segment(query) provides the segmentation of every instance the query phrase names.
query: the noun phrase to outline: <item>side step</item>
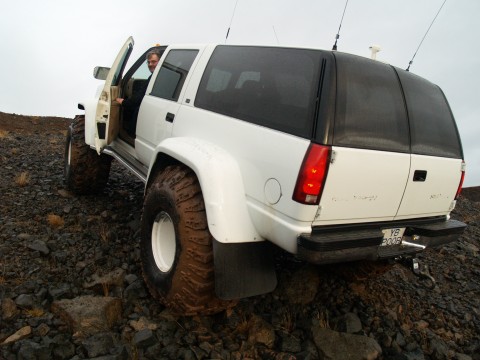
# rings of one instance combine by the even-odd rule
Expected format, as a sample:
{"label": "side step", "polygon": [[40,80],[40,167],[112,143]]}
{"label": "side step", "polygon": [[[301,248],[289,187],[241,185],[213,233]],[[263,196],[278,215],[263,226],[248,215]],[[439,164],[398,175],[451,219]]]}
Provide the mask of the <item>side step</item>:
{"label": "side step", "polygon": [[148,171],[148,167],[147,167],[136,159],[130,154],[124,151],[120,151],[109,146],[102,151],[107,155],[111,156],[119,162],[124,166],[144,183],[146,183],[147,179]]}

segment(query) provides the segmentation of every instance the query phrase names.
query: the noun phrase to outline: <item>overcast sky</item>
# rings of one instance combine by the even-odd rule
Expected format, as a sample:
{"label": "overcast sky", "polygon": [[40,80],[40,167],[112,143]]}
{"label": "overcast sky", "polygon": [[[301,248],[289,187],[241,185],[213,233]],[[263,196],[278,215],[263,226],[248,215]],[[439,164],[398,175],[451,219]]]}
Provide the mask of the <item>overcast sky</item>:
{"label": "overcast sky", "polygon": [[[187,0],[165,1],[129,0],[103,1],[35,0],[13,1],[1,0],[0,31],[1,48],[0,67],[1,90],[0,111],[28,115],[71,117],[80,111],[76,109],[78,101],[92,96],[100,82],[92,77],[93,68],[98,65],[110,66],[121,46],[129,35],[135,38],[135,47],[130,60],[135,60],[149,47],[156,44],[191,43],[266,44],[332,49],[345,5],[344,0]],[[447,0],[416,56],[410,70],[440,86],[448,98],[461,134],[467,165],[466,186],[480,185],[480,93],[479,89],[480,49],[480,0]],[[369,47],[374,44],[382,47],[376,58],[405,69],[444,0],[349,0],[338,40],[338,50],[363,56],[370,57]],[[226,34],[230,24],[230,33],[226,41]]]}

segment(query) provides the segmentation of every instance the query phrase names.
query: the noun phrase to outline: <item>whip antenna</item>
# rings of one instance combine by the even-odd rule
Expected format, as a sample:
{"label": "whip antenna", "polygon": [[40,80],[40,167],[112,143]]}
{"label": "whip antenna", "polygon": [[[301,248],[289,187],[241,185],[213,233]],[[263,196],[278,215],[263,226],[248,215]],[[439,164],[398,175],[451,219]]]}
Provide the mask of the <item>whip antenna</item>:
{"label": "whip antenna", "polygon": [[232,15],[229,26],[227,32],[225,40],[225,44],[226,43],[229,35],[231,24],[232,24],[236,9],[238,2],[238,0],[236,0],[234,9]]}
{"label": "whip antenna", "polygon": [[279,45],[279,41],[275,30],[275,28],[272,24],[273,31],[277,42],[277,45]]}
{"label": "whip antenna", "polygon": [[346,10],[348,4],[348,0],[346,0],[346,1],[343,13],[341,19],[337,34],[336,33],[335,42],[333,46],[332,50],[337,50],[337,40],[339,39],[340,35],[340,31],[342,24],[343,20]]}
{"label": "whip antenna", "polygon": [[409,71],[410,67],[412,64],[414,59],[429,31],[439,14],[445,4],[447,0],[444,0],[437,13],[431,23],[422,39],[415,52],[407,67],[406,71]]}

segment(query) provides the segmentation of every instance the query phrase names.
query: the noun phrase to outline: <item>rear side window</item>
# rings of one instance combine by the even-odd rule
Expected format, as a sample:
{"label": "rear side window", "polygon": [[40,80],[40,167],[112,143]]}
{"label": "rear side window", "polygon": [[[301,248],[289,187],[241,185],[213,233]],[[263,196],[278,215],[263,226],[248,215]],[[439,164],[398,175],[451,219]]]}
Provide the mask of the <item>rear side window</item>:
{"label": "rear side window", "polygon": [[409,152],[409,134],[407,117],[405,105],[397,75],[391,66],[359,57],[336,53],[337,71],[337,95],[333,145],[340,146],[400,152]]}
{"label": "rear side window", "polygon": [[198,52],[197,50],[171,50],[162,64],[150,94],[154,96],[170,100],[177,101],[186,78],[194,60]]}
{"label": "rear side window", "polygon": [[214,51],[202,78],[195,100],[195,106],[257,124],[306,138],[310,138],[312,134],[321,60],[321,52],[312,50],[237,46],[219,46]]}
{"label": "rear side window", "polygon": [[446,99],[439,87],[422,78],[408,72],[402,70],[398,70],[398,74],[404,91],[409,115],[411,131],[411,143],[412,153],[426,155],[456,158],[462,158],[462,152],[460,140],[453,116]]}

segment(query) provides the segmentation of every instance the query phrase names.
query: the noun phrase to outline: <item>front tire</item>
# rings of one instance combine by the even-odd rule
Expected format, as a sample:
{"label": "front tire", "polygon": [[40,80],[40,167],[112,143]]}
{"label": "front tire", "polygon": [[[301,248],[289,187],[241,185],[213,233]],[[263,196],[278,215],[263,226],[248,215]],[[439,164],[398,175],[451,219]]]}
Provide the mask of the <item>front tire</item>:
{"label": "front tire", "polygon": [[85,117],[82,115],[76,115],[68,129],[65,151],[64,162],[64,177],[67,188],[73,192],[81,195],[98,193],[105,187],[109,176],[112,158],[104,154],[99,155],[85,143]]}
{"label": "front tire", "polygon": [[201,188],[193,171],[183,166],[169,166],[156,176],[145,197],[142,219],[142,237],[141,241],[142,267],[145,281],[153,297],[159,300],[174,312],[185,315],[204,314],[213,314],[232,306],[233,302],[218,299],[215,294],[212,237],[209,231]]}

